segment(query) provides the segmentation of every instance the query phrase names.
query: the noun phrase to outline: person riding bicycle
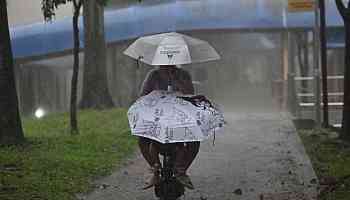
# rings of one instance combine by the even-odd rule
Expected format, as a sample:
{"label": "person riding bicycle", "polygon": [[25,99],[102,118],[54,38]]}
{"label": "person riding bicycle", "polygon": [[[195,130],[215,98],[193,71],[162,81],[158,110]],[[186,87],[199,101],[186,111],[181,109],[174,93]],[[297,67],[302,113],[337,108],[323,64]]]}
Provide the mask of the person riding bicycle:
{"label": "person riding bicycle", "polygon": [[[190,74],[186,71],[173,65],[165,65],[150,71],[147,75],[142,85],[140,93],[140,97],[148,94],[154,90],[167,90],[170,83],[174,92],[177,91],[186,94],[194,94],[194,88]],[[176,143],[175,174],[174,175],[177,180],[186,187],[190,189],[195,189],[189,177],[186,172],[194,160],[199,151],[200,141],[197,142]],[[143,156],[150,166],[152,174],[150,179],[146,183],[143,189],[147,189],[160,183],[160,167],[161,165],[159,157],[159,149],[161,145],[166,145],[144,137],[139,137],[138,141],[139,147]]]}

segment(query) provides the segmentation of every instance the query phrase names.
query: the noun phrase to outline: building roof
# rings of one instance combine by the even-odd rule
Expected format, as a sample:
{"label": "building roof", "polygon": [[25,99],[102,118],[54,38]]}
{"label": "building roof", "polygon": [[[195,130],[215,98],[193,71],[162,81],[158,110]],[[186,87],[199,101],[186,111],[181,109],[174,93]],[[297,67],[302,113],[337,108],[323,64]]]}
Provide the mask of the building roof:
{"label": "building roof", "polygon": [[[142,3],[119,9],[105,12],[105,28],[106,40],[108,43],[135,38],[146,35],[164,32],[177,31],[209,30],[222,29],[241,31],[278,31],[290,29],[311,29],[314,24],[314,17],[313,12],[291,13],[287,11],[287,1],[277,0],[178,0],[144,0]],[[24,26],[12,27],[11,32],[13,53],[16,59],[40,56],[70,51],[73,46],[73,35],[71,18],[45,23],[38,23]],[[332,28],[337,27],[343,27],[343,23],[337,11],[335,4],[333,0],[327,0],[327,26]],[[80,18],[80,34],[83,47],[83,26]]]}

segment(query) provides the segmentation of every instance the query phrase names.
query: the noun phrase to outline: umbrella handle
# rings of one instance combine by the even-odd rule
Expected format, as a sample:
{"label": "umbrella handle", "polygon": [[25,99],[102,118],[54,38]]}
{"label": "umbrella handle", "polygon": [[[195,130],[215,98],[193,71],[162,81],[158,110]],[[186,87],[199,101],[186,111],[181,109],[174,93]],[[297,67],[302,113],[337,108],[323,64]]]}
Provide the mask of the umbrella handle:
{"label": "umbrella handle", "polygon": [[173,86],[169,84],[167,87],[167,91],[169,92],[173,92]]}
{"label": "umbrella handle", "polygon": [[139,56],[137,60],[137,69],[141,68],[140,67],[140,65],[141,61],[140,63],[141,59],[145,58],[143,56]]}
{"label": "umbrella handle", "polygon": [[167,71],[168,75],[168,82],[167,91],[169,92],[173,92],[174,91],[174,87],[173,83],[174,79],[171,71],[169,70]]}

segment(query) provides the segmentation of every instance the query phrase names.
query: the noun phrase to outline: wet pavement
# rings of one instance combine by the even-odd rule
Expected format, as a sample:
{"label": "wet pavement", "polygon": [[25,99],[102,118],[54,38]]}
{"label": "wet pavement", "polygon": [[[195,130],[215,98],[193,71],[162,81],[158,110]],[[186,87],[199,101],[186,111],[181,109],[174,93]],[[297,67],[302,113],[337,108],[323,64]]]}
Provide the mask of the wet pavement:
{"label": "wet pavement", "polygon": [[[228,123],[224,134],[217,135],[214,146],[212,140],[203,142],[199,153],[189,172],[196,189],[191,191],[187,190],[181,199],[188,200],[282,200],[309,200],[316,199],[317,188],[317,180],[308,157],[292,123],[288,115],[280,112],[272,113],[225,113],[225,117]],[[109,176],[96,181],[96,189],[87,195],[79,196],[83,199],[92,200],[137,200],[156,199],[152,189],[145,191],[141,190],[147,169],[145,162],[138,152],[135,156],[127,162],[126,166]]]}

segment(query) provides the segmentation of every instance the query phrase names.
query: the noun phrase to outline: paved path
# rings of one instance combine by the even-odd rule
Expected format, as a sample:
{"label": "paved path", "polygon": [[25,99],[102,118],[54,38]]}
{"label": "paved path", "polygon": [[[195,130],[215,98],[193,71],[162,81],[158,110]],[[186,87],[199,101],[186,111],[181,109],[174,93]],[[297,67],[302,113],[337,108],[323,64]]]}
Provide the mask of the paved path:
{"label": "paved path", "polygon": [[[308,158],[291,122],[285,114],[279,113],[225,113],[228,124],[225,133],[216,137],[215,146],[212,145],[212,141],[207,141],[202,144],[199,155],[193,164],[189,172],[196,188],[192,191],[187,191],[183,199],[188,200],[270,200],[274,199],[283,200],[291,199],[296,200],[308,200],[315,199],[316,192],[315,175]],[[97,181],[97,188],[83,199],[92,200],[154,200],[153,190],[142,191],[138,188],[142,186],[146,169],[146,164],[138,153],[124,168],[110,176]],[[290,195],[290,197],[280,197]]]}

